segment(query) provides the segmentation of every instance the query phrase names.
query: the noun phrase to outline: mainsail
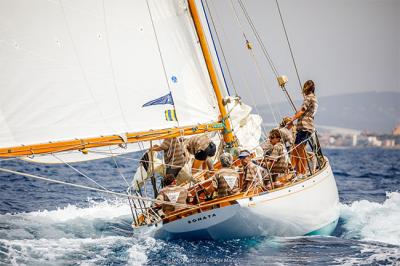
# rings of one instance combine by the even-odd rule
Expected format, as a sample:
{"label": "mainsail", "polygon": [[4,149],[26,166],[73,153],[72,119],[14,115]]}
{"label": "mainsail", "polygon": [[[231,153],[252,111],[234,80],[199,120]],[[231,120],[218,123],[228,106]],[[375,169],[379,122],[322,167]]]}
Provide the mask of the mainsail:
{"label": "mainsail", "polygon": [[[197,35],[186,1],[163,0],[77,1],[9,1],[0,2],[0,60],[2,68],[0,75],[0,84],[2,95],[0,99],[0,148],[103,136],[187,126],[218,121],[219,111]],[[147,102],[169,93],[173,96],[174,104],[142,106]],[[174,110],[178,121],[167,120],[164,113],[168,110]]]}

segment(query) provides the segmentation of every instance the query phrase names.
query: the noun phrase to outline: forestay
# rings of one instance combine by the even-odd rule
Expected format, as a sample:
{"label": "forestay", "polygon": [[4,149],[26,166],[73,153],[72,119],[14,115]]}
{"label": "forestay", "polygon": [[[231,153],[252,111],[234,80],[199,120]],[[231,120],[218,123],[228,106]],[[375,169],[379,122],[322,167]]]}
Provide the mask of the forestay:
{"label": "forestay", "polygon": [[[1,64],[0,85],[2,93],[0,99],[0,147],[7,147],[98,136],[190,125],[218,120],[218,108],[190,14],[185,1],[164,0],[72,1],[23,1],[5,0],[0,2],[0,60]],[[173,105],[167,104],[142,107],[145,103],[171,93],[175,105],[177,121],[167,121],[165,111],[174,109]]]}

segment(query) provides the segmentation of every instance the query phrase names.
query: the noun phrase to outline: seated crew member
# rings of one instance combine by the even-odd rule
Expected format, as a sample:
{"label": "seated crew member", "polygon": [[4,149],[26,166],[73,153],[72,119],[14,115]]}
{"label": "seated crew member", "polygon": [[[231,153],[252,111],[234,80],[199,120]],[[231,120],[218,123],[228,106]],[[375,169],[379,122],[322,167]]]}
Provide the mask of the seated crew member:
{"label": "seated crew member", "polygon": [[[282,121],[279,126],[280,127],[273,128],[279,130],[280,134],[281,140],[288,152],[289,151],[290,151],[294,143],[293,124],[289,122],[291,122],[291,121],[290,117],[284,117]],[[270,155],[272,151],[273,147],[270,142],[268,138],[264,143],[261,144],[261,148],[263,149],[264,153],[265,156]]]}
{"label": "seated crew member", "polygon": [[160,190],[158,195],[156,199],[158,200],[167,201],[164,203],[154,203],[154,208],[161,208],[163,213],[166,215],[174,211],[179,210],[185,208],[182,206],[171,205],[166,202],[178,203],[181,204],[186,204],[188,193],[187,189],[176,185],[176,181],[172,174],[167,174],[163,181],[163,185],[164,187]]}
{"label": "seated crew member", "polygon": [[166,139],[159,145],[154,145],[150,150],[157,151],[164,151],[164,162],[166,165],[166,175],[172,174],[175,179],[177,177],[182,168],[185,164],[187,160],[184,147],[184,139],[180,137],[178,138],[174,138]]}
{"label": "seated crew member", "polygon": [[209,170],[213,170],[213,163],[211,159],[216,153],[216,146],[212,140],[208,136],[203,134],[204,135],[197,135],[190,138],[186,140],[186,149],[190,154],[194,155],[195,159],[192,166],[192,172],[196,172],[200,168],[205,161]]}
{"label": "seated crew member", "polygon": [[247,150],[242,150],[239,155],[239,158],[243,167],[244,174],[243,178],[244,182],[243,181],[242,191],[244,192],[251,188],[255,188],[257,186],[262,184],[262,176],[261,167],[258,166],[252,162],[250,152]]}
{"label": "seated crew member", "polygon": [[293,124],[289,122],[291,122],[291,118],[289,117],[284,117],[281,122],[279,128],[278,128],[280,132],[281,140],[284,145],[289,152],[294,143],[294,137],[293,128]]}
{"label": "seated crew member", "polygon": [[272,179],[275,183],[279,176],[285,175],[287,172],[288,166],[287,162],[286,153],[285,154],[286,149],[281,141],[281,135],[279,129],[272,129],[269,135],[269,140],[272,146],[272,150],[270,155],[265,158],[267,162],[266,165],[269,170],[271,174]]}
{"label": "seated crew member", "polygon": [[223,197],[234,194],[239,192],[239,173],[232,168],[233,158],[231,154],[227,153],[220,154],[220,160],[222,168],[216,172],[214,179],[217,184],[217,189],[218,197]]}

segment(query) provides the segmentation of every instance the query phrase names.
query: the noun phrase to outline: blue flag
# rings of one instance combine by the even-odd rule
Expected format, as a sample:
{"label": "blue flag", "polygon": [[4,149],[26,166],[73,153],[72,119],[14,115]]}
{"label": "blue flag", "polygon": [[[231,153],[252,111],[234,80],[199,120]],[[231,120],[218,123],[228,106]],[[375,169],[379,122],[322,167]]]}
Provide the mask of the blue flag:
{"label": "blue flag", "polygon": [[146,103],[141,107],[144,107],[154,105],[160,105],[169,104],[174,105],[174,103],[171,92],[166,95],[156,99],[150,101]]}

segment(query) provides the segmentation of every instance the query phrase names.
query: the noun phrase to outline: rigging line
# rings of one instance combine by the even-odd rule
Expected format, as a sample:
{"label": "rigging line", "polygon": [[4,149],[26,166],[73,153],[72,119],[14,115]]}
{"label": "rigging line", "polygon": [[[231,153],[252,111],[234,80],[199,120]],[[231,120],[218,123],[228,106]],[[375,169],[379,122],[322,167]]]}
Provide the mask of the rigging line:
{"label": "rigging line", "polygon": [[80,69],[86,86],[89,91],[91,96],[105,123],[109,126],[110,126],[109,122],[105,118],[105,116],[99,104],[94,95],[93,89],[89,82],[86,72],[84,69],[83,65],[81,60],[74,40],[72,35],[72,31],[68,22],[67,16],[66,15],[65,8],[63,4],[63,0],[59,0],[59,4],[60,4],[63,15],[64,22],[66,26],[68,33],[68,35],[72,44],[73,50]]}
{"label": "rigging line", "polygon": [[[226,66],[230,80],[231,80],[234,91],[236,96],[238,96],[239,95],[237,91],[236,87],[231,71],[225,55],[224,48],[223,50],[222,45],[220,37],[216,28],[216,23],[215,23],[212,15],[211,10],[208,3],[208,0],[204,0],[206,4],[207,9],[211,19],[214,31],[216,35],[218,43],[222,53],[222,56]],[[223,24],[219,23],[221,26],[222,28],[222,25]],[[215,19],[218,19],[218,16],[216,16],[217,18]],[[213,3],[212,0],[211,3]],[[215,6],[214,9],[215,11]],[[225,82],[226,84],[226,81]]]}
{"label": "rigging line", "polygon": [[241,22],[240,21],[239,16],[236,9],[234,4],[233,1],[234,0],[230,0],[231,5],[230,5],[231,7],[231,11],[232,9],[235,15],[234,18],[235,16],[236,21],[239,26],[245,40],[248,40]]}
{"label": "rigging line", "polygon": [[119,166],[116,160],[113,152],[112,151],[110,146],[109,145],[109,149],[112,156],[111,156],[116,166],[118,172],[123,179],[129,188],[130,185],[121,171]]}
{"label": "rigging line", "polygon": [[256,28],[242,0],[238,0],[238,2],[250,26],[254,34],[262,49],[262,51],[268,62],[270,66],[276,77],[280,76],[273,62],[271,57],[268,52]]}
{"label": "rigging line", "polygon": [[[162,65],[163,70],[165,79],[167,83],[168,89],[170,92],[172,97],[172,92],[165,64],[163,56],[161,50],[161,48],[157,34],[156,28],[154,22],[150,7],[149,2],[150,1],[146,0],[146,2],[148,13],[150,17],[151,22],[154,35],[157,45],[157,47]],[[173,102],[173,107],[176,114],[176,108],[174,100]],[[176,119],[178,126],[179,128],[179,121],[180,120]]]}
{"label": "rigging line", "polygon": [[[252,93],[251,92],[250,87],[244,75],[239,75],[241,76],[241,80],[245,83],[245,87],[249,94],[257,113],[260,114],[260,112]],[[245,39],[246,41],[247,39],[243,27],[239,19],[239,17],[236,10],[232,0],[230,1],[231,5],[231,10],[233,11],[235,19],[237,24],[240,28],[242,32]],[[222,32],[223,35],[227,36],[224,29],[223,24],[221,24],[221,28]],[[265,131],[265,126],[262,124],[261,126],[263,130],[264,133]],[[234,109],[232,107],[232,109],[230,112]],[[229,40],[230,39],[226,38],[227,39]]]}
{"label": "rigging line", "polygon": [[54,154],[52,154],[53,156],[61,162],[65,164],[72,169],[78,173],[94,183],[103,189],[108,191],[108,189],[107,189],[103,186],[98,183],[94,180],[85,174],[74,167],[68,163],[64,161],[60,158]]}
{"label": "rigging line", "polygon": [[289,39],[285,24],[283,18],[278,0],[275,0],[279,14],[283,28],[288,46],[289,48],[293,63],[296,73],[300,88],[301,90],[302,88],[301,80],[299,74],[299,73],[292,49]]}
{"label": "rigging line", "polygon": [[211,11],[209,7],[208,2],[207,0],[201,0],[202,7],[204,12],[207,23],[207,24],[209,31],[213,44],[214,49],[218,60],[220,71],[221,69],[223,80],[224,78],[224,83],[227,90],[229,97],[230,95],[229,89],[227,84],[222,66],[219,57],[217,50],[212,33],[210,28],[210,24],[207,15],[207,13],[204,7],[203,1],[205,2],[207,7],[208,13],[210,16],[213,28],[216,35],[219,46],[221,50],[224,61],[226,66],[227,66],[228,74],[232,82],[232,85],[235,92],[236,96],[238,96],[238,94],[234,84],[230,70],[228,66],[224,51],[222,47],[218,33],[216,29],[215,23],[212,16]]}
{"label": "rigging line", "polygon": [[257,60],[255,56],[253,51],[250,48],[250,53],[252,57],[254,62],[255,62],[257,72],[259,77],[262,79],[264,87],[263,85],[264,90],[263,88],[264,95],[268,103],[269,108],[270,106],[270,110],[271,112],[273,117],[276,124],[278,123],[275,114],[274,109],[272,106],[271,102],[269,98],[266,94],[267,89],[268,87],[267,82],[262,74],[261,69]]}
{"label": "rigging line", "polygon": [[[233,12],[236,19],[236,22],[239,26],[241,30],[246,41],[248,41],[246,36],[244,30],[242,23],[240,21],[239,15],[232,0],[230,1],[231,5],[231,9]],[[251,92],[250,87],[245,77],[242,77],[242,80],[245,82],[246,88],[250,95],[254,105],[258,114],[260,114],[260,112],[252,93]],[[255,61],[256,69],[257,67],[257,63],[254,58],[255,58],[253,54],[252,53],[251,49],[248,49],[252,55],[253,61]],[[258,74],[263,81],[265,81],[264,80],[261,74],[261,70],[257,69]],[[263,134],[265,134],[266,130],[264,124],[262,124]],[[274,116],[274,113],[272,109],[271,110],[271,112]],[[265,98],[267,99],[267,102],[269,102],[269,98]],[[270,104],[270,108],[273,108],[271,106]],[[265,91],[264,94],[265,96]],[[275,120],[276,122],[276,117]]]}
{"label": "rigging line", "polygon": [[0,171],[4,172],[18,175],[40,180],[52,183],[55,183],[69,186],[73,187],[80,188],[92,191],[100,192],[125,198],[127,197],[133,199],[151,202],[162,204],[166,204],[176,206],[187,208],[195,208],[199,207],[195,205],[190,205],[178,203],[175,203],[167,201],[155,199],[144,197],[136,196],[114,191],[101,189],[88,186],[81,185],[62,181],[48,178],[31,174],[16,171],[0,167]]}
{"label": "rigging line", "polygon": [[[113,153],[120,158],[132,161],[142,162],[146,162],[150,163],[152,161],[148,161],[126,157],[117,153]],[[106,155],[110,153],[106,152],[92,151],[91,151],[91,153],[100,154]],[[172,167],[176,166],[180,166],[181,165],[167,164],[163,163],[163,165],[168,166],[172,166]],[[203,170],[200,168],[192,168],[195,170]],[[216,172],[216,169],[215,171],[209,170],[209,172]],[[125,153],[120,153],[123,154]]]}
{"label": "rigging line", "polygon": [[107,24],[106,13],[105,4],[105,0],[102,1],[103,17],[104,27],[106,36],[106,40],[108,56],[111,72],[113,83],[114,90],[115,90],[118,102],[121,115],[127,127],[129,127],[129,124],[127,120],[123,111],[122,105],[118,89],[114,67],[112,58],[111,49],[109,38],[109,34]]}
{"label": "rigging line", "polygon": [[[278,76],[278,73],[269,54],[256,29],[247,11],[245,6],[241,0],[238,0],[239,3],[246,17],[246,18],[252,29],[254,34],[256,37],[262,49],[263,53],[270,65],[272,69],[276,76]],[[264,96],[266,99],[269,105],[271,113],[272,114],[276,124],[277,122],[278,124],[276,117],[274,109],[272,103],[271,103],[268,91],[268,86],[266,81],[262,74],[261,68],[251,48],[247,50],[249,50],[253,60],[255,63],[259,77],[263,80],[264,86]],[[238,23],[240,23],[239,17],[232,0],[231,1],[231,6],[233,9],[237,19]],[[278,110],[279,115],[280,114],[280,110]],[[241,29],[243,30],[243,28],[241,25]]]}

